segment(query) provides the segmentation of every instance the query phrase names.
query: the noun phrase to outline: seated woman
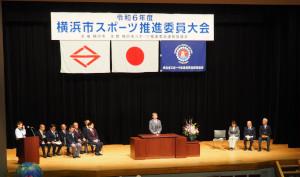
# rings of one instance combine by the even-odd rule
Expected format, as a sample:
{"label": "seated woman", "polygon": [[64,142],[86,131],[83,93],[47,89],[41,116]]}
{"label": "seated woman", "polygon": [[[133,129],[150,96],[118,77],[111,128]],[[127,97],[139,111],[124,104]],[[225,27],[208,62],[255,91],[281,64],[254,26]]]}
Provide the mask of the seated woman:
{"label": "seated woman", "polygon": [[231,150],[235,149],[236,145],[236,143],[240,138],[240,132],[239,128],[236,123],[237,122],[233,120],[231,123],[231,127],[230,125],[228,132],[229,137],[228,141],[229,145],[229,149]]}
{"label": "seated woman", "polygon": [[79,139],[75,136],[74,132],[75,128],[72,126],[70,126],[69,129],[69,131],[67,135],[67,141],[68,147],[71,147],[72,149],[73,158],[78,158],[81,156],[79,156],[81,148],[81,143],[77,140]]}

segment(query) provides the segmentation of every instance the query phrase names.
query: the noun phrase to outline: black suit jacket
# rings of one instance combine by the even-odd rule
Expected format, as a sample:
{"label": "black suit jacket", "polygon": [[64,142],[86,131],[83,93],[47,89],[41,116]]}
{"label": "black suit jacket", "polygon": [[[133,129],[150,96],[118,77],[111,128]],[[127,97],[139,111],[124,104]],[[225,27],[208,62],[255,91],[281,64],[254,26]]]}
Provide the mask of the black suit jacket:
{"label": "black suit jacket", "polygon": [[256,137],[256,131],[255,127],[252,127],[250,130],[248,127],[244,127],[244,137],[248,135],[249,136],[253,136],[253,139],[257,138]]}
{"label": "black suit jacket", "polygon": [[59,135],[56,130],[53,134],[50,129],[48,132],[47,130],[46,137],[48,142],[57,141],[59,141],[60,140]]}
{"label": "black suit jacket", "polygon": [[39,137],[40,143],[41,145],[43,141],[45,144],[47,143],[46,132],[43,132],[43,135],[39,130],[36,132],[36,135],[40,136]]}
{"label": "black suit jacket", "polygon": [[66,139],[68,132],[68,131],[63,132],[62,130],[60,131],[59,132],[59,138],[63,145],[66,145],[67,143],[67,139]]}
{"label": "black suit jacket", "polygon": [[81,139],[81,141],[84,137],[84,136],[80,129],[76,130],[78,131],[74,130],[74,135],[75,135],[77,139]]}
{"label": "black suit jacket", "polygon": [[267,124],[266,128],[262,125],[261,125],[259,130],[259,134],[260,136],[264,135],[271,136],[271,127],[268,125]]}
{"label": "black suit jacket", "polygon": [[93,133],[89,128],[87,131],[87,137],[88,141],[92,142],[93,141],[97,139],[99,140],[99,137],[96,129],[94,127],[93,129]]}
{"label": "black suit jacket", "polygon": [[73,132],[73,136],[72,133],[68,132],[66,136],[67,140],[67,144],[69,145],[73,144],[78,143],[78,139]]}

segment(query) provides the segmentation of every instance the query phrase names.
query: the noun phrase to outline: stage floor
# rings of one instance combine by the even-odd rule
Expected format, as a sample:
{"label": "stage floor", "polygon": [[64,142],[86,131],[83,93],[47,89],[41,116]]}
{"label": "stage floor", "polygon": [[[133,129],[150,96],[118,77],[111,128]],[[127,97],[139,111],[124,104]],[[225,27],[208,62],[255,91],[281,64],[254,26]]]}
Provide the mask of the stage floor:
{"label": "stage floor", "polygon": [[[45,177],[51,176],[60,177],[76,177],[82,176],[86,177],[109,176],[121,176],[142,174],[183,173],[201,172],[224,171],[245,170],[249,170],[272,167],[275,160],[285,160],[300,159],[300,148],[290,148],[286,145],[272,145],[270,153],[266,151],[258,152],[257,149],[257,141],[254,146],[256,150],[250,151],[244,151],[242,140],[238,144],[238,149],[233,151],[222,148],[227,146],[227,142],[219,143],[214,143],[210,141],[206,141],[199,143],[201,144],[200,157],[179,158],[142,160],[134,160],[130,158],[130,145],[105,145],[103,149],[103,156],[95,156],[93,153],[81,155],[81,158],[74,159],[65,155],[48,158],[41,158],[40,165],[43,171]],[[18,164],[15,155],[15,149],[8,149],[7,152],[8,155],[7,160],[9,176],[13,176]]]}

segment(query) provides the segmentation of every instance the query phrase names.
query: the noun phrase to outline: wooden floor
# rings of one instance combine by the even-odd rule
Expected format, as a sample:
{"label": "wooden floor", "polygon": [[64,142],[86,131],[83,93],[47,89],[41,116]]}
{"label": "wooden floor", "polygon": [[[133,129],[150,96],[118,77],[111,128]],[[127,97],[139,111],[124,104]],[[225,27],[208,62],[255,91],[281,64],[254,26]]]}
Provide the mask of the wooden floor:
{"label": "wooden floor", "polygon": [[[227,146],[226,142],[222,143],[207,142],[201,142],[201,148],[200,157],[193,157],[177,159],[173,158],[169,159],[137,160],[130,159],[130,149],[129,145],[105,145],[103,151],[104,156],[94,156],[93,153],[82,155],[80,159],[74,159],[65,155],[51,158],[41,158],[40,166],[44,172],[44,177],[77,177],[82,176],[87,177],[110,176],[119,176],[143,174],[181,173],[200,172],[225,171],[242,170],[248,170],[272,167],[275,160],[283,160],[300,159],[300,148],[291,149],[286,146],[288,145],[271,145],[271,152],[264,151],[260,152],[256,150],[252,151],[244,151],[242,142],[239,142],[237,150],[231,151],[222,148]],[[17,159],[15,156],[15,149],[7,149],[8,157],[8,171],[9,176],[13,176],[14,172],[17,167]],[[257,144],[256,142],[255,148],[257,148]]]}

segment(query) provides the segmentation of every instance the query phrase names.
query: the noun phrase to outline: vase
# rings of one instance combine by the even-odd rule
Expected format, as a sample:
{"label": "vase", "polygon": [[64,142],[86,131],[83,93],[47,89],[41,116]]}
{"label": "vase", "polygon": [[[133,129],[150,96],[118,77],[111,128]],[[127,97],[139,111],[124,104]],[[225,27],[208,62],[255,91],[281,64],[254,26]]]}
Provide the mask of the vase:
{"label": "vase", "polygon": [[197,137],[196,135],[189,135],[188,138],[189,141],[195,141]]}

